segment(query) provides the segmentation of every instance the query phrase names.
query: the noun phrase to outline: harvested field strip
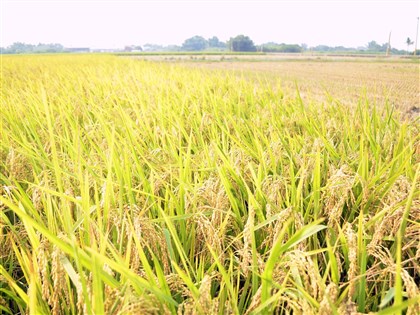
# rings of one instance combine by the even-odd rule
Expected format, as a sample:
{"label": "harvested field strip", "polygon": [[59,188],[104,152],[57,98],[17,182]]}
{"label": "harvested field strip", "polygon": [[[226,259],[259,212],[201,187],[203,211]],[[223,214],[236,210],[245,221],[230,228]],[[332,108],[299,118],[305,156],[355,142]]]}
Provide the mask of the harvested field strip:
{"label": "harvested field strip", "polygon": [[414,107],[420,109],[420,70],[418,61],[395,60],[397,61],[385,60],[380,61],[360,59],[338,60],[327,58],[319,60],[308,60],[302,59],[278,61],[240,62],[214,62],[198,61],[190,62],[186,60],[181,63],[196,68],[233,70],[240,75],[247,77],[263,76],[273,83],[281,82],[283,89],[288,88],[294,89],[297,85],[306,102],[314,101],[323,102],[331,97],[349,105],[356,103],[361,98],[366,97],[371,104],[388,102],[405,113]]}

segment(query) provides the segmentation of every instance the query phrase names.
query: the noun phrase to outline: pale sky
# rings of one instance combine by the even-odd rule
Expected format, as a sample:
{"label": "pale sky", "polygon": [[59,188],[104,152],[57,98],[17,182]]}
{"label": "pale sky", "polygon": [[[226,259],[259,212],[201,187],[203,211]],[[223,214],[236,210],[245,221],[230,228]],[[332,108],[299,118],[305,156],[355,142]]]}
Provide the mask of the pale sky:
{"label": "pale sky", "polygon": [[145,1],[137,0],[115,1],[93,0],[88,1],[72,0],[38,1],[0,0],[0,36],[0,46],[6,47],[17,41],[34,44],[43,43],[60,43],[67,47],[122,48],[126,45],[143,45],[148,43],[181,45],[184,40],[195,35],[200,35],[206,38],[216,36],[223,41],[240,34],[248,35],[256,44],[272,41],[279,43],[317,45],[341,46],[351,47],[366,46],[369,41],[375,40],[380,44],[387,42],[389,34],[392,30],[391,47],[406,49],[406,40],[408,36],[414,41],[416,36],[417,18],[420,14],[420,0],[381,0],[291,1],[241,1],[237,0],[223,1],[214,0],[210,1],[199,0],[193,1]]}

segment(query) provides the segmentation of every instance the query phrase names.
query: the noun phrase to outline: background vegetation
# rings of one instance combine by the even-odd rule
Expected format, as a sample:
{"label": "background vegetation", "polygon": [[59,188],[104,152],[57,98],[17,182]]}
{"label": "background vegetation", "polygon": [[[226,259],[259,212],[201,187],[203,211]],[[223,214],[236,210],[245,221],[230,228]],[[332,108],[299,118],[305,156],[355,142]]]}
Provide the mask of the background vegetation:
{"label": "background vegetation", "polygon": [[[220,41],[218,37],[214,36],[208,39],[197,35],[187,39],[180,45],[170,45],[166,46],[158,44],[147,43],[142,46],[138,45],[129,45],[119,49],[91,49],[92,52],[139,52],[143,51],[148,52],[208,52],[221,51],[244,52],[254,52],[297,53],[311,52],[326,53],[371,54],[386,54],[388,46],[388,42],[381,45],[374,41],[370,41],[366,46],[360,47],[351,47],[319,45],[313,47],[309,47],[305,44],[290,44],[270,42],[255,45],[250,36],[240,35],[230,38],[227,42]],[[40,43],[36,45],[17,42],[7,47],[1,48],[1,54],[48,53],[79,52],[88,52],[90,48],[64,48],[63,45],[54,43],[46,44]],[[390,53],[396,55],[414,54],[410,51],[410,47],[413,43],[410,38],[407,38],[407,50],[399,50],[391,47]],[[420,55],[419,50],[416,55]]]}

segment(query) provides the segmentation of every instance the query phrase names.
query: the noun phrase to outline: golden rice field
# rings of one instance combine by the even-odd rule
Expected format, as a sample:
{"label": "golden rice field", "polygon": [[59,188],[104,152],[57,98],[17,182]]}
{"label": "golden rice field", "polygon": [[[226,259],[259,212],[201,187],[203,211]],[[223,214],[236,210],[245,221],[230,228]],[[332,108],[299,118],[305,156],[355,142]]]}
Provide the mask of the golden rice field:
{"label": "golden rice field", "polygon": [[[366,81],[365,92],[352,94],[338,85],[328,85],[328,97],[319,98],[315,85],[319,71],[302,72],[296,85],[290,84],[274,70],[262,71],[240,63],[213,63],[211,67],[147,61],[103,55],[52,56],[2,56],[1,81],[0,190],[0,314],[395,314],[420,314],[420,142],[418,117],[406,113],[389,95],[372,99],[372,82]],[[339,82],[349,72],[349,89],[354,75],[347,68],[335,71],[327,64],[318,80],[334,74],[330,82]],[[413,79],[411,67],[405,74],[387,68],[390,82],[405,77]],[[411,104],[413,90],[397,98]],[[391,91],[398,92],[399,87],[391,84]]]}

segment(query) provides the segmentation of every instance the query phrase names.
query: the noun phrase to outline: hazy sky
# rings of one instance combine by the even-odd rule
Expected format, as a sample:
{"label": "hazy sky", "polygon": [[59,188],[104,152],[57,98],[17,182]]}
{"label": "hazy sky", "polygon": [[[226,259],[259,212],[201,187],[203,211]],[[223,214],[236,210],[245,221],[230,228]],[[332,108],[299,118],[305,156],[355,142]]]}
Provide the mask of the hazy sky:
{"label": "hazy sky", "polygon": [[389,32],[392,31],[391,46],[406,50],[406,40],[409,36],[414,42],[416,35],[417,18],[420,14],[420,0],[407,0],[381,1],[377,0],[295,1],[216,1],[197,0],[193,1],[143,1],[139,0],[113,1],[95,0],[85,1],[73,0],[37,1],[1,0],[0,24],[1,28],[0,46],[5,47],[17,41],[35,44],[40,43],[60,43],[67,47],[118,48],[133,44],[143,45],[147,43],[170,44],[181,44],[186,39],[195,35],[200,35],[206,38],[217,36],[224,41],[239,34],[249,35],[257,45],[269,41],[297,44],[305,43],[311,46],[322,44],[333,46],[341,45],[351,47],[364,46],[371,40],[375,40],[381,44],[388,41]]}

